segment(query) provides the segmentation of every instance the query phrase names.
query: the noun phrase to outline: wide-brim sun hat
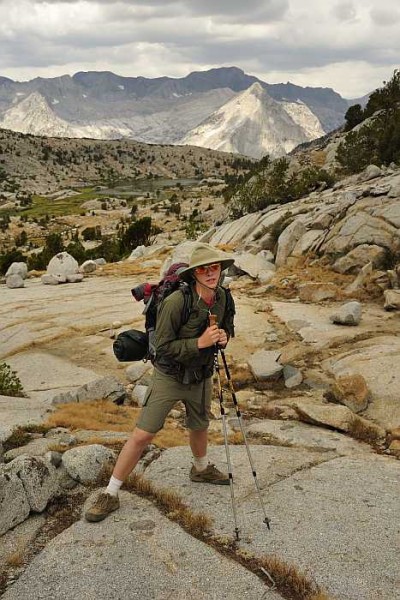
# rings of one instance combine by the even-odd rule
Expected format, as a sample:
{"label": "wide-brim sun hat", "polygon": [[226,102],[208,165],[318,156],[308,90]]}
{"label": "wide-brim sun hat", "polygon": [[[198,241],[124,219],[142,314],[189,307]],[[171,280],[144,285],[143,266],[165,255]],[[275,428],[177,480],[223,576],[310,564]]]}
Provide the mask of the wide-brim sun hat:
{"label": "wide-brim sun hat", "polygon": [[221,271],[225,270],[234,263],[234,258],[228,254],[208,244],[199,242],[193,250],[189,262],[189,266],[179,271],[179,277],[184,280],[190,279],[193,274],[193,270],[198,267],[216,263],[221,263]]}

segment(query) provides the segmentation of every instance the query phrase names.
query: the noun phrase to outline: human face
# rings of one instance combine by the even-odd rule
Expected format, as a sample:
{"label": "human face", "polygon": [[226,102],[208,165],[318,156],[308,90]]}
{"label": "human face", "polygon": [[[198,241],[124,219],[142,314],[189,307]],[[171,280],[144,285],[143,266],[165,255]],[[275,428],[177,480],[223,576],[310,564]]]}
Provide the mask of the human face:
{"label": "human face", "polygon": [[196,278],[198,282],[210,288],[216,288],[218,284],[220,278],[221,272],[221,263],[212,263],[212,264],[200,266],[194,269],[195,278]]}

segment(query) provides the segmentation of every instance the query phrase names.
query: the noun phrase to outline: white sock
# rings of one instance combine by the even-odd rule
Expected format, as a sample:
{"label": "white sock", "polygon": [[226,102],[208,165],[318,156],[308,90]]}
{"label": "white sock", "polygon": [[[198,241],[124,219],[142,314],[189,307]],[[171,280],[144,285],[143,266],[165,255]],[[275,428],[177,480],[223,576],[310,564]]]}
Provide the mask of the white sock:
{"label": "white sock", "polygon": [[114,497],[118,496],[118,492],[123,483],[124,482],[118,479],[113,476],[111,476],[109,483],[105,492]]}
{"label": "white sock", "polygon": [[202,457],[193,457],[193,461],[195,469],[198,471],[203,471],[207,468],[208,462],[207,454],[206,456]]}

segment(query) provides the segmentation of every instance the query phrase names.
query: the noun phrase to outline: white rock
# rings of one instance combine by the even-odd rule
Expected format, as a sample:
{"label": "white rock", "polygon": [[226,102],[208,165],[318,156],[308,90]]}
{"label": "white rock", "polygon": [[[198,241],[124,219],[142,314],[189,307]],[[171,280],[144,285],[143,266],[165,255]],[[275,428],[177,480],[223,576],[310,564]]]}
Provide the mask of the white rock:
{"label": "white rock", "polygon": [[382,173],[382,171],[378,166],[374,165],[369,165],[360,176],[361,181],[368,181],[375,178],[380,176]]}
{"label": "white rock", "polygon": [[31,510],[37,512],[42,512],[45,508],[50,500],[56,495],[58,488],[55,467],[42,457],[36,456],[19,456],[6,466],[6,470],[11,473],[14,473],[22,482]]}
{"label": "white rock", "polygon": [[94,272],[97,268],[97,263],[93,260],[85,260],[87,261],[83,262],[79,269],[80,272],[85,274]]}
{"label": "white rock", "polygon": [[85,484],[95,482],[104,467],[111,463],[115,460],[115,453],[98,443],[93,445],[83,446],[66,451],[63,455],[62,462],[68,473],[74,480]]}
{"label": "white rock", "polygon": [[5,465],[0,465],[0,536],[10,529],[22,522],[27,518],[30,512],[30,507],[24,487],[21,481],[15,473],[9,471]]}
{"label": "white rock", "polygon": [[45,285],[57,285],[62,283],[66,283],[66,277],[60,275],[48,274],[43,274],[41,278],[41,282]]}
{"label": "white rock", "polygon": [[61,252],[53,257],[50,261],[47,267],[47,273],[53,275],[60,275],[65,277],[72,274],[78,273],[79,267],[77,262],[71,255],[66,252]]}
{"label": "white rock", "polygon": [[264,380],[272,378],[278,378],[283,369],[283,366],[277,362],[278,359],[281,353],[278,351],[271,351],[261,350],[253,354],[252,354],[248,362],[250,368],[254,377],[258,380]]}
{"label": "white rock", "polygon": [[84,279],[84,275],[81,273],[76,273],[72,274],[72,273],[67,275],[66,280],[69,283],[76,283],[80,282]]}
{"label": "white rock", "polygon": [[8,288],[12,289],[23,288],[24,286],[24,281],[22,277],[18,274],[11,274],[13,275],[9,275],[6,279],[6,284]]}
{"label": "white rock", "polygon": [[400,310],[400,290],[393,290],[389,289],[391,290],[385,290],[384,293],[384,300],[385,298],[384,309],[387,310]]}
{"label": "white rock", "polygon": [[5,274],[6,278],[11,275],[19,275],[22,279],[26,279],[27,277],[28,270],[27,268],[27,264],[23,262],[13,262],[10,266]]}
{"label": "white rock", "polygon": [[344,325],[358,325],[361,319],[362,309],[360,302],[356,301],[351,301],[341,306],[339,310],[335,313],[330,316],[330,320],[332,323]]}

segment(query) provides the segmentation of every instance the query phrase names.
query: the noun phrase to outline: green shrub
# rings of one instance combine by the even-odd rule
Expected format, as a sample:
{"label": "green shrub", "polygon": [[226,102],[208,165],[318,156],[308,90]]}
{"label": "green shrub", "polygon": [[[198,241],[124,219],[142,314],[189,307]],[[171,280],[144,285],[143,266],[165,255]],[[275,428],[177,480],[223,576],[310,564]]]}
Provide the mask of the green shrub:
{"label": "green shrub", "polygon": [[384,82],[384,86],[372,93],[364,110],[358,105],[349,108],[346,114],[346,129],[348,130],[357,125],[364,123],[347,134],[344,141],[339,145],[337,152],[337,159],[345,173],[356,173],[365,168],[368,164],[387,165],[393,162],[399,162],[400,158],[400,70],[395,70],[393,76],[389,82]]}
{"label": "green shrub", "polygon": [[24,396],[22,384],[15,371],[13,371],[9,365],[4,362],[0,363],[0,395],[10,396],[17,397],[22,397]]}
{"label": "green shrub", "polygon": [[25,262],[25,258],[21,252],[14,247],[12,250],[4,254],[0,255],[0,273],[5,274],[13,262]]}
{"label": "green shrub", "polygon": [[262,210],[270,205],[288,203],[304,196],[324,185],[330,187],[334,182],[334,176],[319,167],[307,167],[297,172],[289,173],[289,160],[285,158],[279,158],[270,165],[264,161],[259,172],[255,174],[247,181],[241,185],[231,203],[231,214],[235,219],[245,214]]}

